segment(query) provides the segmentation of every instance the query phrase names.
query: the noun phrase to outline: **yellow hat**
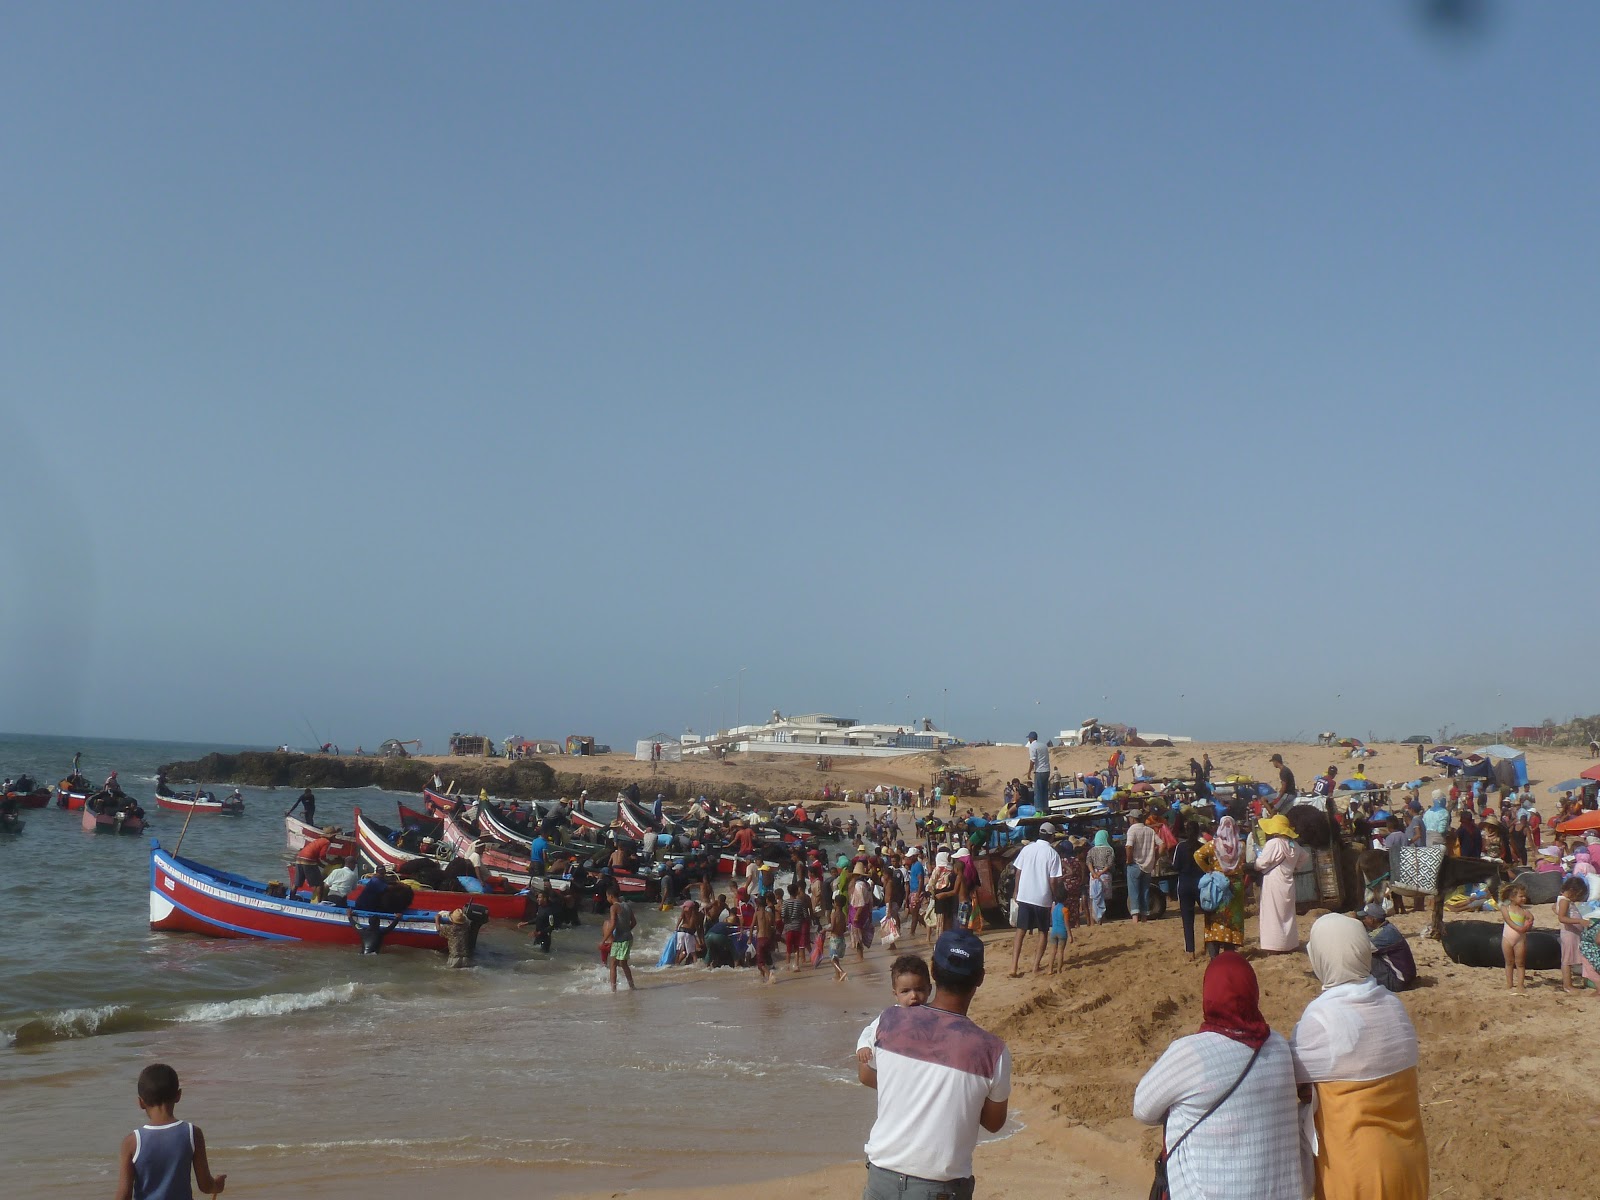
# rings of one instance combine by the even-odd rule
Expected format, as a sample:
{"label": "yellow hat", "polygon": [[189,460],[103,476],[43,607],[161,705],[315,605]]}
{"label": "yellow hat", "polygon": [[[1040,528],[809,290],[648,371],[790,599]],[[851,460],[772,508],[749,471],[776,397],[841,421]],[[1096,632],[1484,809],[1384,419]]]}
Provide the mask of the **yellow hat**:
{"label": "yellow hat", "polygon": [[1259,822],[1259,829],[1268,837],[1277,836],[1282,836],[1294,839],[1297,835],[1287,818],[1280,814],[1275,814]]}

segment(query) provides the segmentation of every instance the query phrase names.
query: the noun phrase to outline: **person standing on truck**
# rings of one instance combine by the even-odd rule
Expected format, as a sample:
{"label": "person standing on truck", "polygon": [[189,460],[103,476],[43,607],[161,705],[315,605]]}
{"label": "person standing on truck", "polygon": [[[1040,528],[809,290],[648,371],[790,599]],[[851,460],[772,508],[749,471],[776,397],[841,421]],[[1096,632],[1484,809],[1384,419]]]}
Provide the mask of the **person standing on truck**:
{"label": "person standing on truck", "polygon": [[1033,805],[1042,813],[1046,811],[1049,791],[1050,769],[1049,751],[1046,744],[1039,742],[1037,732],[1029,731],[1026,747],[1034,782],[1033,793]]}

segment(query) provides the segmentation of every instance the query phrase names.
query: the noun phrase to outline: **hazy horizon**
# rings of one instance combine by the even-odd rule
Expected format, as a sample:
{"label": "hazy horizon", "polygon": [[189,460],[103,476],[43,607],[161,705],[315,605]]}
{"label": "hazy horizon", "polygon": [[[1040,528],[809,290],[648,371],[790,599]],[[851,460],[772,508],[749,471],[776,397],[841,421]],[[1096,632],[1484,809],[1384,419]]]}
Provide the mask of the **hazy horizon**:
{"label": "hazy horizon", "polygon": [[1424,7],[1080,6],[976,10],[949,4],[816,10],[732,6],[490,9],[290,3],[259,8],[18,6],[0,16],[0,78],[11,185],[1,192],[0,427],[13,471],[0,543],[13,585],[0,612],[0,726],[216,743],[443,741],[449,731],[632,739],[805,710],[905,723],[925,716],[975,740],[1051,736],[1089,716],[1216,741],[1500,728],[1595,711],[1597,563],[1579,540],[1596,488],[1600,159],[1593,119],[1600,10],[1489,4],[1478,28],[1442,28],[1417,19]]}

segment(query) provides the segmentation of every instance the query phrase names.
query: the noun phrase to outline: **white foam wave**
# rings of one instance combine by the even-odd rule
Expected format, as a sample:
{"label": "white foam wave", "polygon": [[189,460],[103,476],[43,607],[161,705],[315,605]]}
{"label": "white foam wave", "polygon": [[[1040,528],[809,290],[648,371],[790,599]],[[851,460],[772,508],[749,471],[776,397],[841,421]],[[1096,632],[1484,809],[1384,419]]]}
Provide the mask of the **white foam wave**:
{"label": "white foam wave", "polygon": [[179,1011],[172,1019],[181,1023],[216,1023],[245,1017],[274,1016],[352,1002],[361,988],[357,983],[346,983],[322,988],[308,993],[282,993],[236,1000],[191,1005]]}
{"label": "white foam wave", "polygon": [[108,1004],[99,1006],[69,1009],[54,1013],[43,1019],[52,1032],[62,1037],[90,1037],[119,1014],[128,1010],[130,1006],[119,1004]]}

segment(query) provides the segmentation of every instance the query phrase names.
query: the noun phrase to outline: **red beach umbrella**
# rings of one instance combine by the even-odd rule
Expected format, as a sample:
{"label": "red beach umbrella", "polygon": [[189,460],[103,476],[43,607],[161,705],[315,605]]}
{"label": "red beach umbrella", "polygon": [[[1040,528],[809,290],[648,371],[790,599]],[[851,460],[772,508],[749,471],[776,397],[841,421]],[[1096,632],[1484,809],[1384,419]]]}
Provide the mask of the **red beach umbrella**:
{"label": "red beach umbrella", "polygon": [[1562,835],[1600,829],[1600,811],[1589,811],[1555,826],[1556,832]]}

